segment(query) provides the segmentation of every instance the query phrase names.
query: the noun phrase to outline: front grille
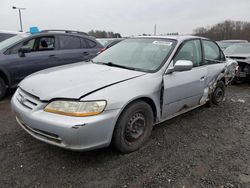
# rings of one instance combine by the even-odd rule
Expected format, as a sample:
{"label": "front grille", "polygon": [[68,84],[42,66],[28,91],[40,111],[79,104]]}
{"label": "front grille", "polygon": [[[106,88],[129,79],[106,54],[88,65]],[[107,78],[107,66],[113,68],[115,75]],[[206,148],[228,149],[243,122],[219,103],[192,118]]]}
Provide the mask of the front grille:
{"label": "front grille", "polygon": [[19,88],[17,91],[17,96],[16,96],[18,101],[20,101],[18,102],[24,106],[24,107],[29,109],[32,110],[42,102],[36,97],[30,94]]}

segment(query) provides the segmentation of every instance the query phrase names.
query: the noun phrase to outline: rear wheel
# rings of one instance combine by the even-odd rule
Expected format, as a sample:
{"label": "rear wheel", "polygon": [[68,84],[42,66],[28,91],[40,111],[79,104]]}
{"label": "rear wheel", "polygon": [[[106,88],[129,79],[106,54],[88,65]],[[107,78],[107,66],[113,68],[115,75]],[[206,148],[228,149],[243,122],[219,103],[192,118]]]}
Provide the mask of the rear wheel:
{"label": "rear wheel", "polygon": [[5,97],[7,89],[5,81],[0,77],[0,100],[1,100]]}
{"label": "rear wheel", "polygon": [[225,94],[225,85],[223,81],[219,81],[216,85],[216,87],[213,93],[212,94],[211,99],[212,103],[218,105],[223,101]]}
{"label": "rear wheel", "polygon": [[151,107],[146,103],[142,101],[138,101],[128,106],[123,112],[120,116],[115,128],[113,136],[113,144],[117,150],[122,151],[120,152],[127,153],[132,152],[139,149],[139,148],[143,146],[150,136],[152,131],[153,123],[153,113]]}

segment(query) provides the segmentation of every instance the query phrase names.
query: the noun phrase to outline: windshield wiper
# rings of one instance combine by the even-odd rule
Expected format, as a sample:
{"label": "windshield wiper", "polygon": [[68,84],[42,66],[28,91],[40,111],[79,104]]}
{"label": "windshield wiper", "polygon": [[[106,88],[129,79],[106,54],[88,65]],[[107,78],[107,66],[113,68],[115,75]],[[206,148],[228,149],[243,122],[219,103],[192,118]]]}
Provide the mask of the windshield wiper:
{"label": "windshield wiper", "polygon": [[134,68],[121,65],[115,64],[111,62],[106,63],[98,62],[98,63],[109,66],[114,67],[122,68],[130,70],[137,70]]}

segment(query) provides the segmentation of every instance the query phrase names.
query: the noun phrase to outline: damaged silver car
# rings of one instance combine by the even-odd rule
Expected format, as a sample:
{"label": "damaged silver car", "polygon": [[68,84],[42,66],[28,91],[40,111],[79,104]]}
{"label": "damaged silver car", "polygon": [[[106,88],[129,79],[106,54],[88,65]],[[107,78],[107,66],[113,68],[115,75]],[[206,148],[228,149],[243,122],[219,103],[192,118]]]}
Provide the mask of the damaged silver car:
{"label": "damaged silver car", "polygon": [[202,38],[191,36],[156,36],[154,37],[140,37],[127,39],[100,54],[88,63],[81,63],[49,69],[33,74],[22,81],[12,99],[12,106],[16,114],[17,121],[24,130],[37,139],[53,145],[72,150],[89,150],[108,146],[112,143],[119,151],[126,153],[134,151],[142,147],[149,138],[154,125],[196,108],[209,102],[217,105],[223,101],[226,86],[232,78],[235,71],[235,61],[226,59],[222,51],[215,42]]}
{"label": "damaged silver car", "polygon": [[236,44],[232,46],[227,48],[224,52],[226,56],[227,57],[236,60],[238,63],[237,69],[235,77],[236,78],[232,81],[236,84],[240,84],[243,83],[248,80],[250,80],[250,43],[242,43],[240,44]]}

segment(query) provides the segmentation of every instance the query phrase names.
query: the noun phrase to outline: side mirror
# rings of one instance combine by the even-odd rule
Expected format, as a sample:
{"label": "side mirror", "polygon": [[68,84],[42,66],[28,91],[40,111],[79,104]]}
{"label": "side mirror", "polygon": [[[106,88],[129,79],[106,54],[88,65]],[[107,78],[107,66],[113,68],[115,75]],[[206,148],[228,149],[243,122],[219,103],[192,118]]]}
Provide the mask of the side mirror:
{"label": "side mirror", "polygon": [[169,67],[166,73],[169,74],[167,73],[178,72],[187,71],[192,69],[193,67],[193,62],[188,60],[178,60],[175,64],[175,65],[170,68]]}
{"label": "side mirror", "polygon": [[193,62],[188,60],[179,60],[175,63],[174,67],[174,71],[178,72],[191,70],[193,67]]}
{"label": "side mirror", "polygon": [[25,53],[27,53],[31,52],[31,48],[28,46],[22,46],[18,51],[18,55],[21,57],[25,57]]}

